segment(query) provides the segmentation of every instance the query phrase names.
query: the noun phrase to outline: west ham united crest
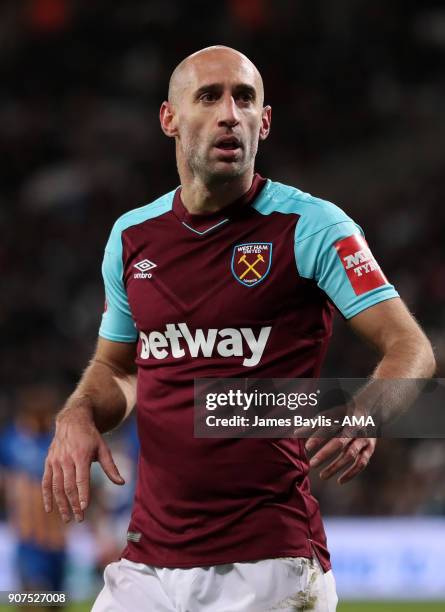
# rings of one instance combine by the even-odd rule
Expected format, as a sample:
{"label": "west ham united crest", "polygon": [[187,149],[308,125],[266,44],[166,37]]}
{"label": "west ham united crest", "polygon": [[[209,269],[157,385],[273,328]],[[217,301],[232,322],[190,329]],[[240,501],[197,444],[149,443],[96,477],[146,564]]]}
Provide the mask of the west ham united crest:
{"label": "west ham united crest", "polygon": [[264,280],[270,271],[272,259],[272,243],[260,242],[235,245],[233,252],[231,269],[234,276],[240,283],[248,287],[252,287]]}

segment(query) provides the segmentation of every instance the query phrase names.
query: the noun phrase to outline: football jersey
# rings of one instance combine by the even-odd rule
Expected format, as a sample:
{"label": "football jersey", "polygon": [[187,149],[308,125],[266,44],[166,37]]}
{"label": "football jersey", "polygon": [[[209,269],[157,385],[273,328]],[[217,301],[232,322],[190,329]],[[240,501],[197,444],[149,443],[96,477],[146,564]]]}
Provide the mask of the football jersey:
{"label": "football jersey", "polygon": [[118,342],[137,342],[137,416],[140,447],[137,488],[124,558],[160,567],[192,567],[286,556],[312,557],[315,551],[325,571],[331,567],[317,501],[311,495],[308,475],[309,467],[302,439],[214,439],[193,437],[194,378],[305,378],[318,377],[331,334],[334,306],[346,319],[377,303],[397,296],[369,250],[360,228],[338,207],[299,190],[255,175],[251,188],[242,198],[215,214],[191,215],[181,201],[181,187],[142,207],[124,214],[114,225],[105,252],[103,271],[107,305],[99,332],[101,337]]}

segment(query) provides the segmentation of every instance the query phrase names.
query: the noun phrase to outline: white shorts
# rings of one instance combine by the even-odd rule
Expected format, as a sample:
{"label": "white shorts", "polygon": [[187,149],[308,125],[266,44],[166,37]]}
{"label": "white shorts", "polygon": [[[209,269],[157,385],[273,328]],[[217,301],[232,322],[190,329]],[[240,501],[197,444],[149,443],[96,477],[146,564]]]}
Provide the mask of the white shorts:
{"label": "white shorts", "polygon": [[287,557],[255,561],[184,569],[178,568],[158,568],[122,559],[107,566],[104,573],[105,586],[99,594],[91,612],[298,612],[302,611],[321,612],[335,612],[338,600],[332,570],[324,574],[317,559]]}

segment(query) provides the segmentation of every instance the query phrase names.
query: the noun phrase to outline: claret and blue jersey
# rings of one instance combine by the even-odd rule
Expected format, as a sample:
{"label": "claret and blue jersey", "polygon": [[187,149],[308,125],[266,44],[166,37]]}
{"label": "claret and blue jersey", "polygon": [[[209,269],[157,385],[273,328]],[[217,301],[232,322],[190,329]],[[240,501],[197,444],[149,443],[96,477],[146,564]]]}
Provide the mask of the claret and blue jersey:
{"label": "claret and blue jersey", "polygon": [[132,536],[124,556],[132,560],[167,567],[186,567],[283,556],[311,556],[316,551],[325,569],[329,569],[329,558],[317,503],[309,491],[307,460],[301,440],[197,439],[193,437],[193,379],[200,377],[318,377],[331,333],[334,306],[348,319],[372,305],[397,296],[370,252],[359,227],[338,207],[299,190],[255,175],[250,192],[219,213],[192,216],[183,206],[179,188],[148,205],[125,214],[115,224],[106,248],[103,269],[107,304],[99,334],[106,339],[119,342],[137,342],[138,388],[137,412],[141,451],[136,498],[130,529]]}

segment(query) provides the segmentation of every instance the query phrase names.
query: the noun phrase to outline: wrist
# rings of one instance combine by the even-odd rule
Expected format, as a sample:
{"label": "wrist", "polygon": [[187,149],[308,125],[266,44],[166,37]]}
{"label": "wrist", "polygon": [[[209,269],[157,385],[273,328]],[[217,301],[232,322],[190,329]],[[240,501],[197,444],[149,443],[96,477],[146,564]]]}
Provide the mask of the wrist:
{"label": "wrist", "polygon": [[94,426],[93,405],[91,399],[87,396],[72,396],[68,401],[63,409],[60,411],[56,417],[56,426],[68,421],[72,421],[73,420],[78,423],[88,423]]}

